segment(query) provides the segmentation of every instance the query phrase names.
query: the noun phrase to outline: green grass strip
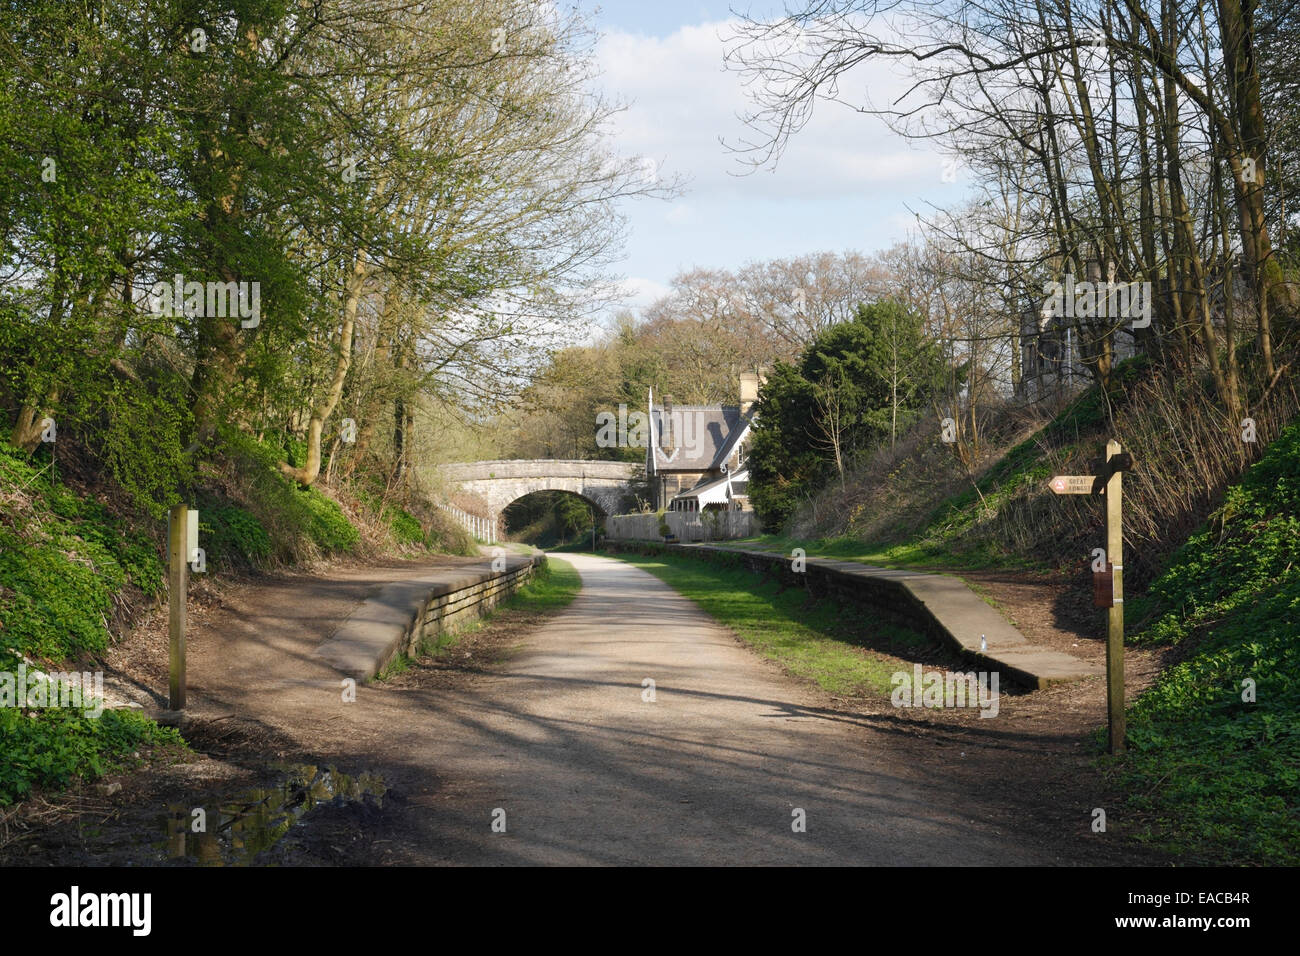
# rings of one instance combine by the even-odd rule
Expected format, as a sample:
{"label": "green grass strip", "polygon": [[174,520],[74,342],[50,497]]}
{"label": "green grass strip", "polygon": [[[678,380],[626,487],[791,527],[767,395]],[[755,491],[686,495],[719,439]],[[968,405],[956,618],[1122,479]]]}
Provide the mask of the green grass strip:
{"label": "green grass strip", "polygon": [[912,631],[880,621],[865,621],[863,612],[828,599],[809,605],[807,592],[799,588],[782,589],[778,582],[741,567],[727,567],[696,559],[666,555],[652,557],[622,553],[611,555],[652,573],[732,631],[762,655],[783,665],[790,673],[813,681],[826,691],[842,695],[889,697],[893,673],[911,666],[880,651],[880,647],[903,654],[931,645],[928,639]]}

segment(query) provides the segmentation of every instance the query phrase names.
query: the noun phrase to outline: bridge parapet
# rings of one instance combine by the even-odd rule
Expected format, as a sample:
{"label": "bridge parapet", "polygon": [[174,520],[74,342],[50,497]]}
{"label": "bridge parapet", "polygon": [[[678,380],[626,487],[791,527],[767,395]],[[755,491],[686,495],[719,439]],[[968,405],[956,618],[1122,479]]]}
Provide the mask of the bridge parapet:
{"label": "bridge parapet", "polygon": [[551,490],[567,491],[583,497],[606,515],[616,514],[644,474],[644,466],[636,463],[603,461],[542,459],[538,460],[500,460],[446,464],[437,467],[436,474],[445,483],[477,497],[486,507],[486,518],[495,530],[499,515],[509,504],[528,494]]}
{"label": "bridge parapet", "polygon": [[580,478],[584,477],[631,481],[643,471],[644,466],[637,463],[585,460],[564,460],[541,459],[537,460],[499,460],[437,465],[436,473],[450,481],[484,480],[551,477],[560,478]]}

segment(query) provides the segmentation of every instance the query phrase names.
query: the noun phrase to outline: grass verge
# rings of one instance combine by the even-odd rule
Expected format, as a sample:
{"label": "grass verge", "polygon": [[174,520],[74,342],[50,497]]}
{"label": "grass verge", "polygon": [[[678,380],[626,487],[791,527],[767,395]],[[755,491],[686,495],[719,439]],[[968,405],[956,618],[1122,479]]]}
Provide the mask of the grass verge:
{"label": "grass verge", "polygon": [[91,498],[79,495],[11,445],[0,442],[0,807],[29,798],[33,791],[64,789],[79,779],[94,779],[130,760],[141,748],[165,745],[184,746],[178,733],[131,711],[107,711],[91,718],[79,707],[50,707],[42,694],[33,696],[15,673],[25,657],[53,671],[93,671],[112,638],[109,623],[129,587],[149,599],[162,591],[162,565],[151,541]]}
{"label": "grass verge", "polygon": [[911,570],[971,570],[1016,569],[1040,570],[1045,566],[1041,563],[982,551],[955,552],[921,541],[911,541],[894,544],[865,541],[847,536],[841,537],[809,539],[783,535],[766,534],[752,538],[713,542],[716,547],[774,551],[789,554],[797,547],[802,548],[807,556],[837,559],[883,567]]}
{"label": "grass verge", "polygon": [[1300,598],[1300,424],[1295,422],[1270,444],[1263,456],[1228,493],[1223,504],[1206,525],[1176,553],[1138,608],[1148,624],[1131,639],[1136,643],[1180,646],[1187,654],[1129,708],[1129,753],[1116,767],[1131,794],[1131,804],[1147,820],[1145,838],[1192,861],[1294,865],[1300,858]]}
{"label": "grass verge", "polygon": [[[881,622],[864,623],[861,611],[827,599],[810,604],[807,593],[799,588],[782,588],[779,582],[744,569],[670,555],[646,556],[622,553],[611,555],[650,572],[733,631],[758,652],[784,666],[791,674],[811,680],[828,692],[844,695],[889,697],[892,687],[891,676],[900,669],[909,669],[917,651],[935,648],[929,639],[910,630]],[[895,652],[909,657],[905,663]]]}

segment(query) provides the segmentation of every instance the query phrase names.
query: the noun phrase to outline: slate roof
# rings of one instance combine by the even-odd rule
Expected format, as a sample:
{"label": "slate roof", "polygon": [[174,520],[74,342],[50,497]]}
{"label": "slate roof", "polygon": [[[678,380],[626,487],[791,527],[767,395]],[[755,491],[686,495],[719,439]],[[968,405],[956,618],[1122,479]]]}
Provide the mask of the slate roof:
{"label": "slate roof", "polygon": [[[750,420],[736,405],[672,405],[672,416],[665,416],[663,406],[651,407],[654,440],[654,472],[718,470],[728,459]],[[673,427],[673,451],[665,449],[664,418],[670,419]]]}

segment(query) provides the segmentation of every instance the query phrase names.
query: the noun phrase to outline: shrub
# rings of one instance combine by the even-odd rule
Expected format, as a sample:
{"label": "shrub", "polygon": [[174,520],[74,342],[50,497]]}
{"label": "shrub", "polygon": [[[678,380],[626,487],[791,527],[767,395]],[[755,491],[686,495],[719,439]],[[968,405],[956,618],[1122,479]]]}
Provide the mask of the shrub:
{"label": "shrub", "polygon": [[421,545],[425,543],[425,532],[419,521],[403,508],[396,506],[389,506],[386,516],[390,527],[397,541],[402,544]]}
{"label": "shrub", "polygon": [[340,552],[352,550],[360,539],[359,531],[346,517],[337,503],[314,488],[296,490],[299,500],[310,517],[306,530],[320,550],[328,552]]}
{"label": "shrub", "polygon": [[1300,822],[1295,803],[1300,787],[1300,655],[1300,570],[1295,561],[1296,540],[1300,540],[1300,421],[1289,426],[1228,494],[1212,520],[1180,549],[1150,589],[1161,613],[1135,640],[1141,643],[1178,643],[1200,638],[1191,656],[1166,671],[1129,711],[1130,755],[1123,769],[1137,807],[1154,813],[1158,832],[1212,858],[1261,863],[1294,863],[1300,855]]}
{"label": "shrub", "polygon": [[236,563],[255,568],[265,566],[273,552],[270,536],[259,520],[249,510],[233,505],[214,505],[201,510],[201,530],[207,537],[212,558],[225,564]]}
{"label": "shrub", "polygon": [[[290,563],[321,553],[349,551],[359,542],[361,536],[336,503],[315,488],[303,489],[279,471],[280,454],[277,449],[235,429],[222,432],[223,464],[231,473],[230,486],[239,490],[239,503],[259,524],[267,536],[272,556]],[[255,548],[259,545],[256,533],[245,521],[244,532],[251,536],[248,543]]]}
{"label": "shrub", "polygon": [[130,711],[105,710],[98,718],[89,718],[76,709],[42,709],[29,712],[16,708],[0,708],[0,806],[6,806],[29,795],[34,787],[64,788],[80,777],[98,777],[105,773],[114,761],[145,745],[184,744],[176,730],[162,727],[140,714]]}
{"label": "shrub", "polygon": [[102,652],[110,639],[106,621],[113,611],[113,599],[129,582],[147,594],[161,594],[164,568],[154,545],[145,536],[129,531],[96,501],[81,498],[50,478],[10,446],[0,443],[0,485],[9,493],[9,501],[0,500],[0,638],[11,659],[15,652],[50,662]]}

